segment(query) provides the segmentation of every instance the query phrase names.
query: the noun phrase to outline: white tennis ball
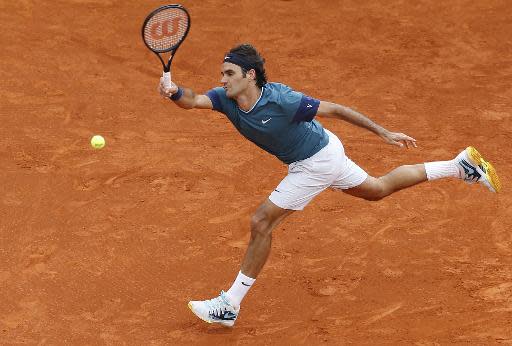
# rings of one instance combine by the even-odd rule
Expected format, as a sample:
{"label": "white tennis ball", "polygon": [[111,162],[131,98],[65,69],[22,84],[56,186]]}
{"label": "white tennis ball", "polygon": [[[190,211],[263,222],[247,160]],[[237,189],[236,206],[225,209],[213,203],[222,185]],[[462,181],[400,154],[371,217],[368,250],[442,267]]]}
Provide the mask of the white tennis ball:
{"label": "white tennis ball", "polygon": [[104,147],[105,145],[105,138],[100,135],[94,135],[91,139],[90,144],[91,142],[91,146],[95,149],[100,149]]}

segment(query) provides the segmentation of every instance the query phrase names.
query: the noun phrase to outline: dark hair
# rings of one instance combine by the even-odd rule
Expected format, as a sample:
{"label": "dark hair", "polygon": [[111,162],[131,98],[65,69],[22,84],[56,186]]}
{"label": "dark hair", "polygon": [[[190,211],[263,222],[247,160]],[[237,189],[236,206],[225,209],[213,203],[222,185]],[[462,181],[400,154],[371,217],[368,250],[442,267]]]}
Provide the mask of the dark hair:
{"label": "dark hair", "polygon": [[[229,52],[235,54],[239,55],[243,57],[253,66],[256,73],[256,85],[261,88],[267,83],[267,78],[264,66],[265,60],[251,44],[245,43],[232,48]],[[241,68],[244,75],[247,73],[247,69]]]}

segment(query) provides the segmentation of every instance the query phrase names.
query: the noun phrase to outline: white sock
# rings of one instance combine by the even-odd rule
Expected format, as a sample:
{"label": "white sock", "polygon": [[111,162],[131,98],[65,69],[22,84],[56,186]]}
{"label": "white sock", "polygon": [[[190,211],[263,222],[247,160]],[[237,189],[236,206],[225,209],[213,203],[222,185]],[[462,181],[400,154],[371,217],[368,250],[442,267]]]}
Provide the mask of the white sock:
{"label": "white sock", "polygon": [[238,307],[250,288],[256,280],[245,275],[240,271],[237,276],[237,277],[232,286],[226,293],[232,305]]}
{"label": "white sock", "polygon": [[447,161],[443,161],[429,162],[424,164],[428,180],[433,180],[443,178],[451,177],[460,178],[460,172],[458,167],[454,160]]}

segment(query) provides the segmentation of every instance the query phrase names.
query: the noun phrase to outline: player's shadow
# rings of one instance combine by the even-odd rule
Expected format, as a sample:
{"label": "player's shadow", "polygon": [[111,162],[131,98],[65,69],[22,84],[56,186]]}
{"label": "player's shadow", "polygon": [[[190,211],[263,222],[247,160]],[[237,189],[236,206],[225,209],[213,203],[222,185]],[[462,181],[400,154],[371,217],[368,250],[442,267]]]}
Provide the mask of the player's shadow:
{"label": "player's shadow", "polygon": [[200,320],[195,321],[190,321],[181,323],[181,329],[190,332],[201,334],[218,335],[231,334],[237,329],[235,328],[226,327],[216,324],[210,324]]}

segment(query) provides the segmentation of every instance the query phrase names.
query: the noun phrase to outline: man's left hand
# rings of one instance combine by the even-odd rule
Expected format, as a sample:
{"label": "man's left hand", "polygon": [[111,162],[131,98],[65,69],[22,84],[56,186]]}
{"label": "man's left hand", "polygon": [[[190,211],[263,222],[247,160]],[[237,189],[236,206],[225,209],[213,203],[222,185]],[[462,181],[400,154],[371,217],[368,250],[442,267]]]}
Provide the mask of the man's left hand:
{"label": "man's left hand", "polygon": [[380,136],[387,142],[387,143],[401,147],[405,147],[404,146],[408,148],[413,147],[417,147],[416,140],[413,138],[407,135],[402,133],[392,132],[388,132]]}

